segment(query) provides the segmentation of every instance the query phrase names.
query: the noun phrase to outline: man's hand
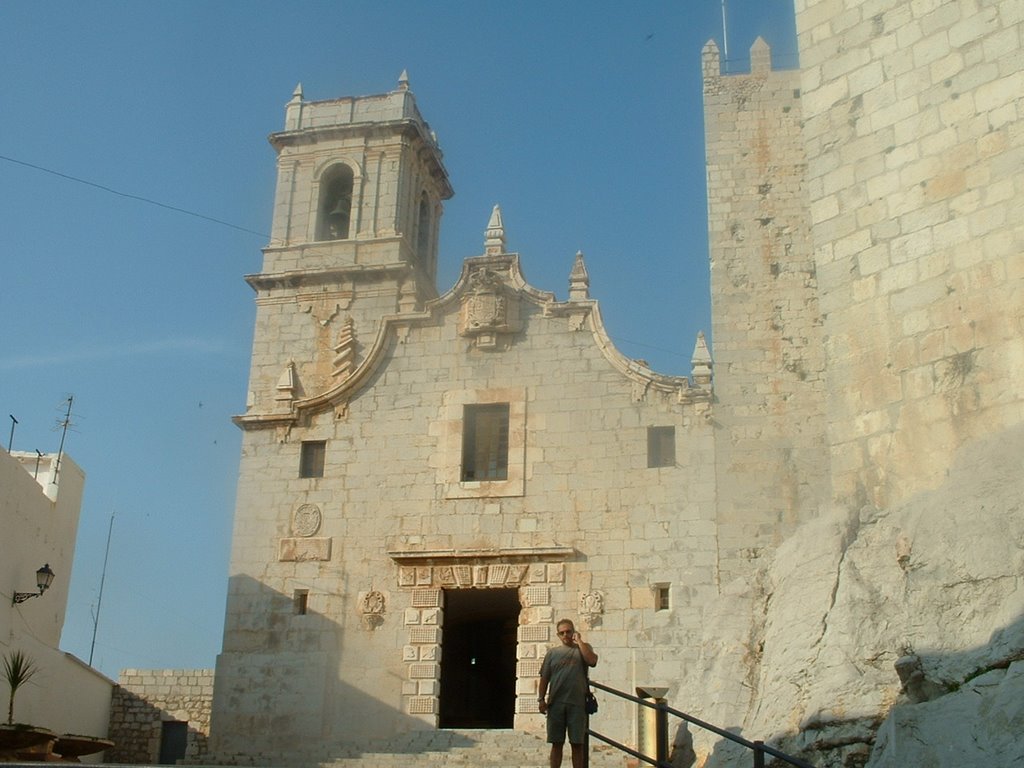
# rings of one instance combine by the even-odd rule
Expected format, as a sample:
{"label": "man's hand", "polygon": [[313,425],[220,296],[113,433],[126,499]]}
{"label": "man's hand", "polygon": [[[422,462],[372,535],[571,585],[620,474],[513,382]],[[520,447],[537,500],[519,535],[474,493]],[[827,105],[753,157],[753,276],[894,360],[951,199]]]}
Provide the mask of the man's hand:
{"label": "man's hand", "polygon": [[547,714],[548,708],[548,703],[544,700],[540,700],[538,703],[538,709],[541,714]]}

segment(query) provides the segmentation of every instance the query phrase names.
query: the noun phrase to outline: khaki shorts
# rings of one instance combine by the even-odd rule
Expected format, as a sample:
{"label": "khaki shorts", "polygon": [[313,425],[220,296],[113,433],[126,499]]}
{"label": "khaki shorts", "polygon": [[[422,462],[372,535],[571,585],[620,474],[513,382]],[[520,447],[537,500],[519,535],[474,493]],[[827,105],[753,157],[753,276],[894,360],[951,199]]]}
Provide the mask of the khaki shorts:
{"label": "khaki shorts", "polygon": [[547,736],[547,742],[553,744],[564,744],[567,730],[570,744],[583,744],[587,726],[587,717],[583,706],[572,705],[562,702],[557,702],[550,705],[546,716]]}

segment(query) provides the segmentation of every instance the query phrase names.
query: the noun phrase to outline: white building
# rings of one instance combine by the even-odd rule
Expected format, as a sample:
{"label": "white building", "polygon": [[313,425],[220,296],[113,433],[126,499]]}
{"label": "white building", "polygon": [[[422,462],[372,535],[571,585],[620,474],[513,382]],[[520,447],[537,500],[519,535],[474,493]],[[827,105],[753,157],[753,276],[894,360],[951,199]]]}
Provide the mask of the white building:
{"label": "white building", "polygon": [[[65,455],[59,459],[54,455],[0,451],[0,634],[0,657],[19,650],[32,659],[39,671],[17,691],[13,720],[49,729],[56,733],[106,737],[113,682],[74,656],[60,650],[59,643],[65,618],[85,473]],[[36,583],[36,572],[46,564],[54,574],[51,585],[40,596]],[[2,681],[3,702],[7,702],[7,683]]]}

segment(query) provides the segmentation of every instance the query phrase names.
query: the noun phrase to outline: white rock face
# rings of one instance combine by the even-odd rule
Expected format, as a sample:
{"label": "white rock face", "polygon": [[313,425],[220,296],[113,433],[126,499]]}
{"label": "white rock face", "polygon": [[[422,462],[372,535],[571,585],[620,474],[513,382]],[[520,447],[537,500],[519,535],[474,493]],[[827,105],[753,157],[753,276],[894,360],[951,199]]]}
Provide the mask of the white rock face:
{"label": "white rock face", "polygon": [[[742,722],[742,735],[781,744],[821,765],[914,766],[1015,765],[1024,758],[1024,667],[1013,661],[1024,659],[1024,536],[1024,429],[1016,428],[986,442],[966,444],[944,484],[888,511],[864,508],[858,513],[837,512],[807,524],[780,548],[758,583],[747,585],[747,596],[762,612],[753,611],[743,632],[723,614],[707,616],[705,691],[719,692],[718,723]],[[736,718],[742,697],[728,680],[747,680],[749,709]],[[703,743],[709,766],[725,764],[722,746]],[[905,686],[893,665],[901,658]],[[737,602],[728,603],[734,620]]]}

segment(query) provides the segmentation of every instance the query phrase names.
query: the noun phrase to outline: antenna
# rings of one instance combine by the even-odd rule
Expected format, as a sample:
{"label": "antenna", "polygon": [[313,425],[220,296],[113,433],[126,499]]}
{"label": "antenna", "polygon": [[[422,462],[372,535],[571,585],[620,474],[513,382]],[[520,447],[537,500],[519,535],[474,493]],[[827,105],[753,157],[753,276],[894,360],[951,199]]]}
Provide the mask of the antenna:
{"label": "antenna", "polygon": [[62,428],[62,434],[51,484],[56,484],[58,480],[64,445],[67,432],[71,424],[71,413],[74,394],[68,396],[67,401],[67,409],[63,420],[58,421],[57,426]]}
{"label": "antenna", "polygon": [[15,427],[19,422],[13,415],[9,414],[9,416],[12,422],[10,433],[8,449],[8,453],[12,453],[13,439]]}
{"label": "antenna", "polygon": [[112,532],[114,517],[113,511],[110,518],[106,548],[96,609],[94,616],[94,624],[88,664],[92,667],[94,649],[95,645],[103,593]]}
{"label": "antenna", "polygon": [[723,27],[723,52],[724,60],[728,63],[728,42],[727,29],[726,6],[726,0],[721,0],[722,25]]}

